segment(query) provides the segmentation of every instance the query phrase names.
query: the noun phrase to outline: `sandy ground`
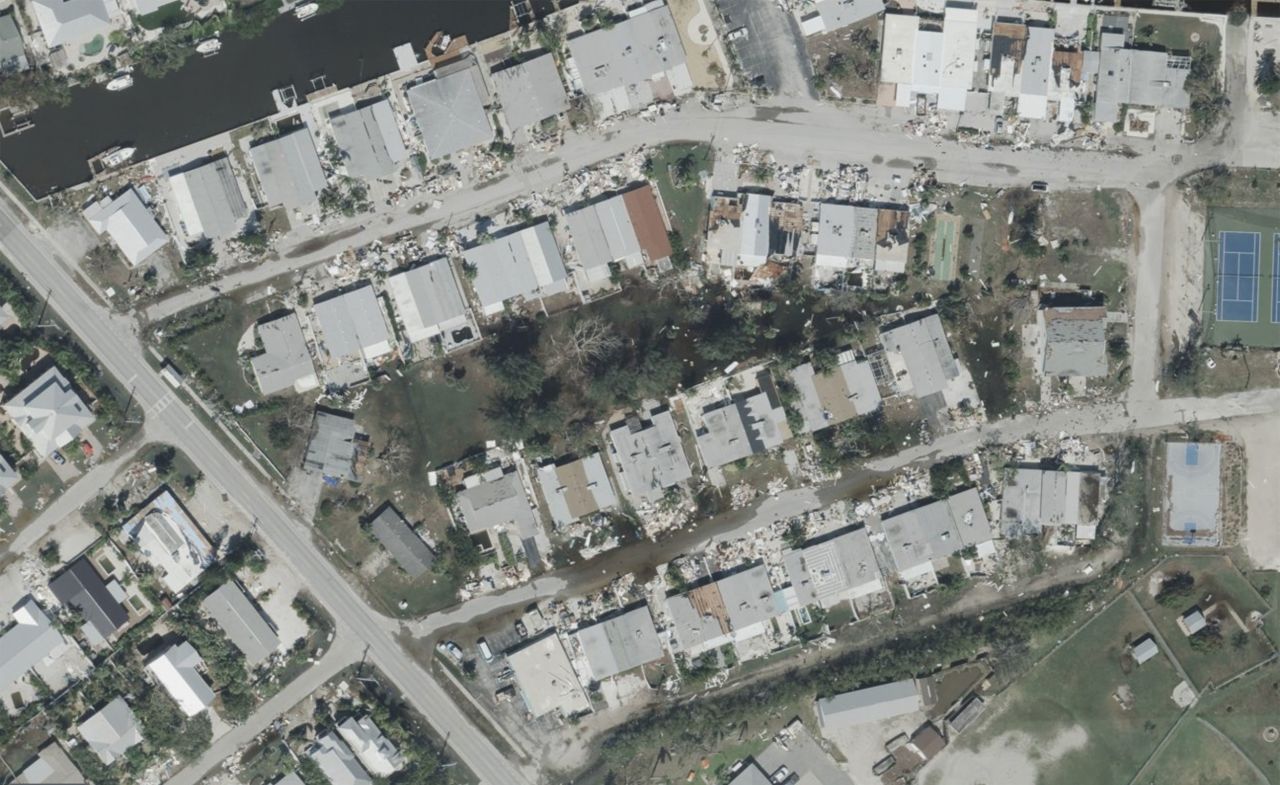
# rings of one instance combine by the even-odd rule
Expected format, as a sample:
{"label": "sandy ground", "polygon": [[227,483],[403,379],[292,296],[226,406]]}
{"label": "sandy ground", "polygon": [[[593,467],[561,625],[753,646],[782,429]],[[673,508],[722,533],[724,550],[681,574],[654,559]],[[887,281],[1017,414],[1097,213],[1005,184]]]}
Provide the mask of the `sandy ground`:
{"label": "sandy ground", "polygon": [[902,733],[910,734],[927,719],[922,711],[875,723],[862,724],[834,730],[823,729],[823,735],[831,741],[845,759],[843,767],[855,785],[878,785],[880,779],[871,773],[874,764],[888,755],[885,745],[889,740]]}
{"label": "sandy ground", "polygon": [[670,6],[688,54],[687,65],[695,88],[718,89],[724,87],[721,83],[724,77],[716,75],[711,67],[714,63],[721,75],[727,75],[729,70],[716,29],[704,0],[672,0]]}
{"label": "sandy ground", "polygon": [[985,785],[996,782],[1006,785],[1035,785],[1040,768],[1056,761],[1069,752],[1083,747],[1088,742],[1088,735],[1082,727],[1073,724],[1047,741],[1019,732],[1002,734],[978,752],[952,744],[924,769],[923,782],[927,785]]}
{"label": "sandy ground", "polygon": [[[1164,315],[1163,336],[1177,336],[1181,341],[1188,335],[1192,322],[1189,312],[1193,311],[1202,318],[1204,261],[1203,240],[1205,228],[1205,217],[1197,213],[1173,188],[1167,191],[1167,209],[1164,225],[1165,236],[1164,240],[1165,278],[1163,311]],[[1172,347],[1167,342],[1163,351],[1166,355]]]}
{"label": "sandy ground", "polygon": [[1274,510],[1280,509],[1280,478],[1275,473],[1275,467],[1280,465],[1280,429],[1275,416],[1265,416],[1232,422],[1229,427],[1234,436],[1244,442],[1247,465],[1247,503],[1248,525],[1244,543],[1247,553],[1257,566],[1280,570],[1280,527],[1276,523]]}

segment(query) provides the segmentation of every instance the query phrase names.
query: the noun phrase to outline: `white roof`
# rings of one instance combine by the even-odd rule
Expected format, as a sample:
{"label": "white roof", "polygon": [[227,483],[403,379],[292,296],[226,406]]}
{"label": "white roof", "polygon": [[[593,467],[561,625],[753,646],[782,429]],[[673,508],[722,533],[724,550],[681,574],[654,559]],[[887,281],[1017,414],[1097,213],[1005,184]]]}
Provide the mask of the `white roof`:
{"label": "white roof", "polygon": [[740,248],[738,252],[737,263],[745,267],[758,267],[768,260],[770,248],[770,211],[773,197],[768,194],[746,193],[741,214]]}
{"label": "white roof", "polygon": [[600,681],[656,660],[663,656],[663,649],[647,604],[581,627],[575,634],[586,658],[591,679]]}
{"label": "white roof", "polygon": [[553,55],[548,53],[505,69],[493,72],[491,78],[500,101],[507,124],[513,130],[532,125],[565,112],[569,105],[568,96],[560,77]]}
{"label": "white roof", "polygon": [[26,387],[19,391],[2,406],[4,410],[31,444],[37,454],[44,457],[81,435],[94,423],[96,417],[72,385],[57,367],[51,367]]}
{"label": "white roof", "polygon": [[944,11],[943,40],[943,57],[941,65],[939,83],[942,88],[959,91],[961,104],[957,107],[943,107],[963,109],[963,93],[973,89],[977,63],[978,29],[979,13],[975,6],[949,3]]}
{"label": "white roof", "polygon": [[48,616],[32,597],[27,596],[15,607],[12,614],[13,624],[0,635],[0,691],[8,692],[13,685],[47,658],[68,645],[68,641],[52,624]]}
{"label": "white roof", "polygon": [[669,8],[658,2],[647,4],[611,28],[600,28],[569,40],[568,48],[583,91],[594,99],[604,117],[640,108],[656,100],[682,95],[693,90],[679,31]]}
{"label": "white roof", "polygon": [[129,187],[111,199],[99,200],[84,210],[84,217],[98,234],[107,234],[119,249],[130,267],[135,267],[147,259],[168,242],[168,237],[146,206],[135,188]]}
{"label": "white roof", "polygon": [[867,529],[863,527],[827,537],[798,549],[784,551],[783,559],[787,574],[801,601],[804,605],[816,604],[824,608],[829,608],[846,600],[853,600],[886,590],[872,547]]}
{"label": "white roof", "polygon": [[31,0],[30,7],[50,48],[61,46],[74,47],[89,43],[97,34],[106,37],[112,29],[110,21],[113,13],[119,13],[114,0]]}
{"label": "white roof", "polygon": [[526,299],[563,292],[567,286],[567,271],[549,225],[545,220],[503,235],[486,243],[464,250],[463,257],[477,270],[472,284],[486,317],[502,312],[506,302],[518,297]]}
{"label": "white roof", "polygon": [[391,339],[382,310],[371,284],[363,282],[354,288],[345,291],[323,295],[313,304],[313,312],[322,334],[321,343],[331,365],[357,361],[364,365],[372,364],[392,351]]}
{"label": "white roof", "polygon": [[263,352],[249,359],[259,387],[264,396],[290,390],[301,392],[318,386],[313,363],[297,314],[291,311],[272,320],[258,323],[256,327],[259,339],[263,346]]}
{"label": "white roof", "polygon": [[335,141],[346,157],[347,170],[351,176],[362,178],[384,178],[392,175],[409,156],[400,132],[390,101],[384,97],[371,102],[343,109],[331,114],[330,119]]}
{"label": "white roof", "polygon": [[404,757],[396,747],[383,733],[370,716],[358,718],[353,716],[348,718],[338,726],[338,732],[367,770],[375,776],[386,777],[403,767],[405,762]]}
{"label": "white roof", "polygon": [[922,701],[914,680],[910,679],[852,691],[821,699],[815,703],[819,720],[823,729],[833,729],[888,719],[917,711],[922,708]]}
{"label": "white roof", "polygon": [[123,534],[137,545],[138,552],[155,570],[166,590],[175,596],[196,582],[201,573],[215,560],[214,550],[210,542],[171,491],[165,489],[156,495],[123,526]]}
{"label": "white roof", "polygon": [[185,641],[169,648],[147,663],[146,668],[175,701],[183,713],[190,718],[211,707],[215,697],[213,692],[198,670],[205,663],[189,642]]}
{"label": "white roof", "polygon": [[919,29],[919,18],[913,14],[886,13],[883,22],[883,47],[880,78],[882,82],[896,84],[910,84],[913,80],[913,66],[915,59],[916,34]]}
{"label": "white roof", "polygon": [[1006,485],[1002,501],[1003,517],[1007,523],[1036,527],[1073,526],[1093,522],[1083,520],[1081,500],[1082,482],[1087,475],[1086,471],[1046,470],[1022,467],[1015,470],[1010,482]]}
{"label": "white roof", "polygon": [[271,205],[280,204],[291,209],[308,209],[318,204],[320,192],[326,187],[327,182],[310,130],[303,126],[250,146],[250,155],[267,203]]}
{"label": "white roof", "polygon": [[490,143],[494,135],[487,110],[488,94],[478,63],[470,61],[463,67],[450,66],[431,78],[409,88],[405,93],[431,159],[439,159],[476,146]]}
{"label": "white roof", "polygon": [[431,338],[444,332],[462,327],[467,323],[467,309],[460,286],[449,261],[443,257],[396,272],[387,279],[387,290],[404,333],[411,343],[417,343]]}
{"label": "white roof", "polygon": [[589,711],[591,704],[577,677],[559,636],[552,630],[542,636],[507,654],[507,661],[515,674],[517,683],[530,713],[535,718],[557,711],[565,716],[569,716]]}
{"label": "white roof", "polygon": [[906,367],[910,393],[919,398],[942,392],[947,388],[947,383],[956,378],[960,372],[939,317],[935,312],[895,325],[882,332],[881,339],[886,351],[900,355]]}

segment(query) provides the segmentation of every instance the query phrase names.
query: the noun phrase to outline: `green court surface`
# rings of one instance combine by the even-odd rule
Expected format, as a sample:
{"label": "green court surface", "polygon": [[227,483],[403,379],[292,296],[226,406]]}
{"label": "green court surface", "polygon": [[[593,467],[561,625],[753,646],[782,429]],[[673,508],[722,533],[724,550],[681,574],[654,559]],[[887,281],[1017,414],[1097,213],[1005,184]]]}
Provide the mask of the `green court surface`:
{"label": "green court surface", "polygon": [[934,278],[938,280],[949,281],[956,277],[955,266],[957,227],[957,220],[954,216],[940,215],[936,218],[932,246],[932,267],[934,271]]}
{"label": "green court surface", "polygon": [[[1280,236],[1280,209],[1238,208],[1215,207],[1210,209],[1204,239],[1204,340],[1211,345],[1222,345],[1238,340],[1248,347],[1280,347]],[[1256,259],[1250,262],[1250,252],[1242,255],[1228,253],[1228,257],[1236,256],[1224,268],[1220,253],[1223,246],[1222,232],[1228,233],[1227,248],[1244,246],[1239,240],[1250,233],[1257,234]],[[1251,298],[1253,302],[1252,309],[1245,305]]]}

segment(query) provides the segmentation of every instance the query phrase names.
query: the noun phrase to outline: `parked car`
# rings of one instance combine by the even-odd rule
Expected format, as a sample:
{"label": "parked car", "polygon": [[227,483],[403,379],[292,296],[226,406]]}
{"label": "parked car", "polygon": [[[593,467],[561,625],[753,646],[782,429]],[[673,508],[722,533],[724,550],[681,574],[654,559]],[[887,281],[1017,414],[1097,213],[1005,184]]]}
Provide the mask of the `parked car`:
{"label": "parked car", "polygon": [[1036,192],[1047,192],[1049,189],[1049,185],[1046,181],[1038,180],[1031,183],[1031,189]]}
{"label": "parked car", "polygon": [[58,465],[64,465],[66,461],[65,457],[59,451],[55,451],[50,454],[51,459]]}
{"label": "parked car", "polygon": [[486,662],[491,662],[493,659],[493,653],[485,638],[480,638],[477,642],[477,646],[481,655]]}
{"label": "parked car", "polygon": [[526,626],[522,620],[516,620],[514,624],[515,629],[520,638],[524,639],[528,637],[528,631]]}

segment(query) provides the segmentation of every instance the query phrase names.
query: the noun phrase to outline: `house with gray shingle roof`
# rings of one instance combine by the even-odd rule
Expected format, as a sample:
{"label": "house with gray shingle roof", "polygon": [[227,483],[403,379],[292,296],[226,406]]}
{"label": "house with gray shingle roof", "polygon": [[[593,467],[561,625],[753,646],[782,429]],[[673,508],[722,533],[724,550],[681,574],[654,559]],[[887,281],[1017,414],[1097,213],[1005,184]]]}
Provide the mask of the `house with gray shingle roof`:
{"label": "house with gray shingle roof", "polygon": [[79,734],[90,748],[104,764],[110,765],[123,756],[129,749],[144,741],[136,716],[123,698],[117,697],[79,724]]}
{"label": "house with gray shingle roof", "polygon": [[388,99],[381,98],[336,111],[330,115],[334,139],[344,156],[348,172],[352,177],[367,178],[386,178],[397,172],[409,156],[397,124],[395,114]]}
{"label": "house with gray shingle roof", "polygon": [[486,107],[489,102],[489,96],[479,64],[469,57],[461,61],[439,69],[428,79],[407,89],[406,96],[426,146],[429,157],[434,160],[446,157],[474,147],[489,144],[495,136]]}
{"label": "house with gray shingle roof", "polygon": [[417,533],[394,505],[388,502],[382,505],[368,521],[369,530],[410,578],[416,578],[430,571],[435,561],[435,554],[431,548]]}
{"label": "house with gray shingle roof", "polygon": [[202,610],[217,623],[235,647],[243,654],[248,665],[254,667],[266,661],[279,649],[280,641],[270,621],[236,581],[228,581],[205,598],[201,604]]}

